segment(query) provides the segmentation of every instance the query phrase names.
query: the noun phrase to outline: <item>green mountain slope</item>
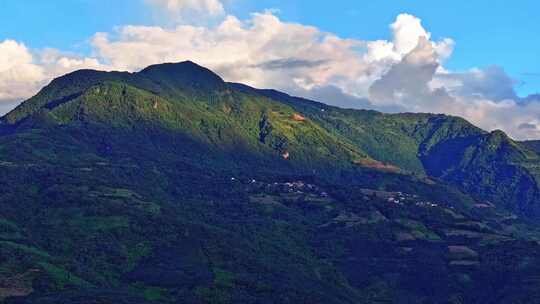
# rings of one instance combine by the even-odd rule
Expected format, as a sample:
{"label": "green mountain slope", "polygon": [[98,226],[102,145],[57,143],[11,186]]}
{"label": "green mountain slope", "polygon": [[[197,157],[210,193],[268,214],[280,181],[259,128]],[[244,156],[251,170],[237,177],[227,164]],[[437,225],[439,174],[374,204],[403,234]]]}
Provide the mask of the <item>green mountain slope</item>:
{"label": "green mountain slope", "polygon": [[536,153],[499,132],[487,133],[459,118],[425,114],[384,114],[372,111],[345,110],[267,90],[260,90],[225,82],[214,73],[190,62],[152,66],[138,73],[111,73],[83,70],[60,77],[0,120],[0,302],[12,303],[460,303],[538,303],[540,286],[540,231],[534,221],[511,214],[516,211],[536,217]]}
{"label": "green mountain slope", "polygon": [[461,118],[442,115],[405,113],[401,114],[385,114],[373,111],[341,109],[269,90],[258,90],[237,84],[232,84],[238,89],[255,94],[261,94],[290,105],[335,135],[365,151],[371,158],[394,165],[410,172],[432,176],[450,183],[481,200],[485,200],[525,216],[536,218],[540,215],[539,167],[540,159],[533,142],[522,143],[514,141],[500,131],[489,133],[474,126]]}

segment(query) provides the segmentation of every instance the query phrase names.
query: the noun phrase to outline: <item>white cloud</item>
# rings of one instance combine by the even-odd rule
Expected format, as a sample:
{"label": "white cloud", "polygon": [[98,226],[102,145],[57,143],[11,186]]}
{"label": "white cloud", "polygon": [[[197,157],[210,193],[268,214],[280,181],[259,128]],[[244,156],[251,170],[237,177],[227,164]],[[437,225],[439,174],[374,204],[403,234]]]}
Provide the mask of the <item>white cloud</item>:
{"label": "white cloud", "polygon": [[190,59],[215,70],[228,80],[243,82],[258,86],[285,88],[294,83],[305,88],[332,83],[336,83],[356,78],[367,77],[368,72],[367,67],[361,64],[361,56],[355,49],[363,44],[359,41],[342,39],[332,34],[322,32],[314,27],[291,23],[285,23],[269,12],[252,14],[252,19],[243,21],[229,15],[218,25],[212,28],[188,25],[181,25],[171,29],[156,27],[132,26],[121,27],[115,34],[97,33],[93,40],[93,45],[101,58],[115,68],[123,70],[135,70],[151,64],[167,61],[178,61]]}
{"label": "white cloud", "polygon": [[[169,28],[157,26],[122,26],[110,33],[97,33],[91,38],[94,57],[81,57],[51,49],[30,52],[22,43],[9,40],[0,43],[0,100],[13,100],[28,97],[52,78],[79,68],[136,71],[151,64],[192,60],[213,70],[229,81],[241,82],[258,87],[274,88],[341,106],[396,111],[432,112],[459,115],[488,130],[499,128],[518,138],[540,138],[540,101],[530,98],[525,101],[516,96],[514,89],[515,82],[499,67],[495,66],[455,73],[444,68],[444,63],[452,54],[455,42],[448,37],[434,42],[431,34],[423,27],[420,18],[402,13],[390,26],[392,40],[367,41],[343,38],[311,26],[282,21],[270,11],[252,14],[248,20],[241,20],[233,16],[225,16],[214,26],[182,24]],[[217,15],[225,13],[220,1],[185,1],[147,0],[173,12],[185,10]]]}
{"label": "white cloud", "polygon": [[3,109],[7,109],[6,104],[13,105],[15,101],[27,98],[34,94],[49,81],[53,78],[78,69],[84,68],[107,69],[107,67],[99,63],[97,59],[87,58],[80,58],[72,55],[64,54],[57,50],[48,49],[35,52],[31,52],[24,44],[13,40],[6,40],[0,43],[0,100]]}
{"label": "white cloud", "polygon": [[407,109],[416,108],[422,106],[426,103],[430,103],[433,98],[430,94],[432,92],[428,86],[428,84],[433,78],[438,66],[437,57],[433,46],[424,35],[417,42],[417,46],[413,49],[398,63],[393,65],[389,71],[371,85],[369,93],[370,100],[376,104],[397,104]]}
{"label": "white cloud", "polygon": [[388,72],[379,79],[371,86],[369,99],[376,107],[381,105],[394,106],[408,111],[421,112],[443,113],[464,117],[479,126],[487,130],[501,129],[518,139],[540,137],[540,103],[532,101],[524,103],[517,97],[513,88],[515,81],[508,76],[500,67],[493,66],[482,70],[476,69],[463,73],[452,73],[441,67],[436,48],[423,36],[418,42],[417,46],[398,63],[393,65]]}
{"label": "white cloud", "polygon": [[[221,23],[213,27],[188,25],[180,25],[170,29],[161,27],[133,26],[123,26],[113,33],[97,33],[92,40],[98,56],[117,70],[136,70],[150,64],[190,59],[215,70],[228,80],[242,82],[256,86],[269,87],[291,91],[298,89],[306,90],[330,86],[338,88],[355,97],[366,97],[371,84],[380,77],[403,57],[412,40],[416,44],[420,38],[430,36],[420,25],[420,20],[410,15],[400,15],[392,26],[394,41],[365,41],[341,38],[334,34],[321,31],[317,28],[299,24],[283,22],[270,11],[253,14],[249,20],[240,20],[233,16],[227,16]],[[437,60],[450,55],[454,44],[449,38],[438,42],[429,41],[437,54]]]}
{"label": "white cloud", "polygon": [[407,14],[400,14],[396,19],[396,21],[390,25],[390,27],[393,33],[394,43],[396,51],[401,54],[406,54],[412,51],[416,46],[418,42],[419,37],[424,37],[430,40],[431,34],[426,31],[421,24],[421,20],[414,16]]}
{"label": "white cloud", "polygon": [[25,45],[12,40],[6,40],[0,43],[0,100],[13,100],[24,97],[35,92],[45,77],[45,73],[42,67],[33,63],[33,56]]}

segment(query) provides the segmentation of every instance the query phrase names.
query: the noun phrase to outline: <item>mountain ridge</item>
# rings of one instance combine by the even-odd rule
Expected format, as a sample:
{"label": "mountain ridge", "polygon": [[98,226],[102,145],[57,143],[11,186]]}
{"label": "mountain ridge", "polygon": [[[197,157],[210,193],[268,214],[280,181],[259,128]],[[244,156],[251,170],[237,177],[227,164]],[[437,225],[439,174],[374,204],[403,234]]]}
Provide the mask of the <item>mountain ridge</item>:
{"label": "mountain ridge", "polygon": [[[259,143],[269,146],[280,155],[292,155],[287,149],[291,141],[298,150],[294,155],[308,156],[310,166],[327,158],[329,163],[336,160],[376,167],[398,168],[407,172],[435,177],[451,183],[481,199],[493,201],[510,210],[535,217],[540,215],[540,205],[533,202],[540,198],[537,180],[540,172],[533,163],[538,161],[538,154],[523,144],[514,141],[501,131],[487,132],[476,127],[462,118],[440,114],[412,113],[386,114],[369,110],[342,109],[314,101],[293,96],[274,90],[256,89],[245,85],[226,82],[213,72],[190,61],[149,66],[137,73],[82,70],[57,78],[36,95],[0,119],[3,123],[11,126],[39,111],[53,111],[56,107],[74,99],[94,85],[109,81],[123,83],[150,93],[156,98],[170,99],[163,104],[182,103],[181,107],[191,107],[194,100],[201,100],[205,106],[189,110],[203,113],[208,110],[214,111],[209,120],[218,119],[222,121],[215,129],[208,132],[239,129],[235,136],[249,142],[255,151],[259,149],[254,137],[257,127]],[[491,191],[492,180],[482,181],[483,170],[494,178],[502,173],[490,164],[498,160],[498,166],[508,166],[516,175],[529,199],[521,198],[512,188],[516,187],[512,176],[507,179],[508,186],[503,185],[504,191]],[[273,125],[261,126],[269,114],[278,126],[266,144],[262,141],[263,127],[273,129]],[[230,120],[235,108],[241,109],[239,114],[249,116],[254,114],[260,117],[249,122],[240,116],[234,116],[239,125]],[[494,157],[480,166],[482,156],[498,152],[489,150],[490,146],[500,147],[499,158]],[[291,118],[296,112],[307,117],[307,121],[293,123]],[[303,142],[306,137],[317,142],[318,150],[304,148],[312,142]],[[269,111],[268,104],[278,103],[279,111]],[[261,99],[254,103],[245,102],[250,96]],[[193,125],[188,132],[199,132],[200,126]],[[219,144],[220,138],[208,139]],[[482,185],[478,191],[474,189],[478,184]],[[157,107],[159,102],[154,102],[152,106]],[[168,121],[169,125],[180,122]],[[334,151],[341,155],[335,158]],[[477,172],[475,177],[470,172]],[[161,117],[168,116],[162,112]],[[472,158],[471,153],[478,155]],[[244,100],[238,102],[234,98]]]}

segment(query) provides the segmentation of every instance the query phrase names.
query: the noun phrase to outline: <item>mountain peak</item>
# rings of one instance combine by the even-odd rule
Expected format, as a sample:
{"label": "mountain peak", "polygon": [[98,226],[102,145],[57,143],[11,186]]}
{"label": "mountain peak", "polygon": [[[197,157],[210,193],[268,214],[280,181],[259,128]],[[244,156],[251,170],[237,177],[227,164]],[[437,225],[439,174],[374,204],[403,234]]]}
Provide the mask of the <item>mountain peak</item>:
{"label": "mountain peak", "polygon": [[182,61],[184,62],[172,63],[167,63],[152,65],[142,70],[138,74],[150,79],[161,84],[164,84],[174,88],[175,87],[199,89],[220,89],[225,87],[226,85],[222,78],[210,70],[191,61]]}

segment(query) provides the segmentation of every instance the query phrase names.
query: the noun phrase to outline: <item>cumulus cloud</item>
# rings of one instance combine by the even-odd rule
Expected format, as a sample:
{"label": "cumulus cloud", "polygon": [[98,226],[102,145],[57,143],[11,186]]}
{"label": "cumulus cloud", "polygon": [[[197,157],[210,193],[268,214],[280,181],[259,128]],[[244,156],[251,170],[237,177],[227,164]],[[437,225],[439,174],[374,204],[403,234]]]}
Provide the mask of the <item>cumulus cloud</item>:
{"label": "cumulus cloud", "polygon": [[100,58],[114,67],[123,70],[136,70],[147,65],[167,61],[177,61],[189,59],[211,68],[228,80],[242,82],[256,86],[280,88],[296,87],[311,88],[320,85],[336,84],[340,82],[352,86],[358,81],[370,76],[369,67],[361,64],[362,56],[355,49],[363,44],[359,41],[340,38],[333,34],[322,32],[314,27],[291,23],[285,23],[270,12],[253,14],[250,20],[241,20],[229,15],[218,25],[212,28],[200,26],[181,25],[169,30],[161,27],[129,26],[120,28],[116,33],[97,33],[93,39],[93,44]]}
{"label": "cumulus cloud", "polygon": [[30,51],[24,44],[13,40],[6,40],[0,43],[0,112],[4,113],[8,109],[13,106],[16,102],[29,97],[34,94],[49,81],[53,78],[66,73],[83,68],[108,69],[105,65],[100,64],[97,59],[89,58],[82,58],[72,55],[65,54],[57,50],[51,49],[47,49],[35,52]]}
{"label": "cumulus cloud", "polygon": [[371,85],[369,91],[369,99],[375,106],[386,105],[392,105],[408,111],[421,112],[443,113],[465,117],[486,130],[502,129],[518,139],[540,137],[540,103],[532,101],[524,102],[517,96],[513,88],[515,81],[506,74],[500,67],[492,66],[485,69],[473,69],[467,72],[453,73],[446,71],[441,65],[441,61],[435,45],[429,42],[427,36],[423,36],[418,39],[416,47],[390,68],[389,71]]}
{"label": "cumulus cloud", "polygon": [[377,104],[398,104],[407,108],[420,106],[431,102],[432,92],[428,85],[439,66],[433,45],[429,42],[427,37],[423,36],[417,38],[416,47],[409,52],[401,61],[393,65],[387,73],[373,83],[369,89],[370,99]]}
{"label": "cumulus cloud", "polygon": [[12,100],[28,97],[51,78],[79,68],[136,71],[151,64],[192,60],[215,71],[227,80],[265,88],[274,88],[293,94],[348,108],[368,108],[394,112],[403,111],[444,113],[463,116],[486,130],[503,129],[516,138],[540,138],[540,97],[519,98],[513,89],[517,82],[507,75],[501,67],[493,66],[456,72],[448,70],[443,66],[454,50],[454,40],[447,38],[435,41],[431,33],[424,28],[420,19],[408,14],[400,14],[389,27],[392,39],[370,41],[343,38],[311,26],[281,21],[272,11],[254,13],[246,21],[226,14],[220,1],[146,0],[155,5],[172,12],[192,11],[205,15],[223,15],[219,22],[211,26],[186,23],[180,23],[170,27],[125,25],[110,32],[96,33],[91,39],[93,57],[80,57],[52,49],[31,51],[22,43],[9,40],[0,43],[0,100]]}
{"label": "cumulus cloud", "polygon": [[0,43],[0,100],[12,100],[17,99],[32,93],[37,89],[45,77],[45,72],[42,67],[34,63],[33,56],[25,45],[12,40],[6,40]]}
{"label": "cumulus cloud", "polygon": [[421,20],[414,16],[407,14],[400,14],[396,19],[396,21],[389,27],[393,30],[394,43],[395,49],[401,54],[406,54],[410,52],[417,47],[419,37],[423,37],[427,39],[430,39],[431,34],[426,31],[421,24]]}
{"label": "cumulus cloud", "polygon": [[[431,35],[421,27],[420,20],[410,15],[400,15],[391,26],[393,33],[394,41],[365,41],[341,38],[334,34],[321,31],[317,28],[300,24],[283,22],[271,12],[255,13],[249,20],[240,20],[233,16],[227,16],[221,23],[214,27],[187,25],[180,25],[173,28],[138,26],[123,26],[113,33],[97,33],[92,40],[97,54],[102,60],[117,69],[126,70],[136,70],[147,65],[167,61],[192,60],[209,67],[220,73],[226,79],[263,87],[271,87],[288,91],[305,90],[319,90],[325,87],[339,88],[344,93],[356,98],[367,98],[370,85],[404,57],[415,46],[421,36],[428,39]],[[450,38],[435,42],[427,40],[434,50],[437,60],[442,60],[451,54],[453,47],[453,42]]]}

